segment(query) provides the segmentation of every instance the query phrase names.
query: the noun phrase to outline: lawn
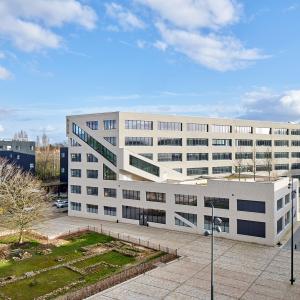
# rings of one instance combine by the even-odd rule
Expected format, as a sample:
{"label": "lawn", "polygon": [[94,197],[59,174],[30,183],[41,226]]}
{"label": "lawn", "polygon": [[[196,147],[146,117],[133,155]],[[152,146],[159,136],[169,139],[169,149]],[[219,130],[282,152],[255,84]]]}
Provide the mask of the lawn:
{"label": "lawn", "polygon": [[[133,264],[137,264],[148,260],[162,253],[147,249],[141,250],[124,243],[119,246],[120,242],[117,242],[114,247],[126,249],[128,247],[140,255],[139,257],[134,257],[127,254],[120,253],[111,248],[111,242],[116,239],[104,235],[92,232],[88,232],[66,238],[64,244],[60,246],[50,245],[43,245],[42,241],[29,236],[27,236],[24,244],[20,247],[32,254],[32,257],[20,261],[8,260],[0,260],[0,278],[11,276],[20,276],[30,271],[35,271],[54,266],[60,266],[56,269],[45,271],[32,277],[16,281],[12,283],[8,283],[0,288],[0,298],[4,296],[13,299],[29,300],[46,294],[59,288],[75,282],[80,279],[82,282],[71,288],[72,291],[96,282],[122,270]],[[82,249],[82,247],[91,246],[101,244],[107,252],[90,257],[85,257],[87,249]],[[0,243],[11,244],[12,249],[16,248],[16,236],[4,237],[0,239]],[[41,250],[46,248],[52,249],[52,253],[46,254],[40,254]],[[71,267],[76,267],[77,269],[71,270],[61,265],[66,263]],[[85,258],[81,261],[77,262],[74,260],[80,258]],[[104,261],[107,264],[97,264]],[[93,255],[92,252],[88,255]],[[109,243],[109,245],[104,244]]]}
{"label": "lawn", "polygon": [[[82,256],[83,252],[81,251],[81,247],[82,247],[99,243],[104,243],[109,242],[113,240],[111,237],[96,233],[91,232],[84,234],[79,237],[73,237],[69,239],[67,244],[59,247],[48,246],[52,249],[52,253],[48,255],[42,255],[35,253],[41,246],[37,241],[32,239],[28,244],[30,247],[26,247],[26,251],[32,253],[32,258],[25,260],[16,262],[11,260],[3,265],[0,260],[0,277],[4,277],[13,275],[18,276],[30,271],[36,271],[40,269],[49,267],[61,264],[61,262],[56,261],[58,258],[63,257],[65,262],[73,260]],[[6,243],[9,241],[16,241],[13,236],[9,238],[0,238],[0,243]],[[33,243],[36,247],[32,247]]]}
{"label": "lawn", "polygon": [[[13,284],[9,284],[5,286],[0,288],[0,292],[14,300],[30,300],[46,294],[50,292],[66,285],[77,280],[82,276],[64,267],[52,270],[42,273],[38,275],[33,278],[29,278],[16,282]],[[0,297],[1,300],[1,294]]]}

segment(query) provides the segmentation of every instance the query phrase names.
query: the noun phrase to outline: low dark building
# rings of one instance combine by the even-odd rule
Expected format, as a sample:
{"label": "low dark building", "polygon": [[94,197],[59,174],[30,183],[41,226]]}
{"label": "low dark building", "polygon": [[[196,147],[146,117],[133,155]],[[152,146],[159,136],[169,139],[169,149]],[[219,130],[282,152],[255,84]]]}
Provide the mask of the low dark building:
{"label": "low dark building", "polygon": [[29,171],[35,174],[35,142],[29,141],[7,140],[0,140],[0,157],[6,159],[11,163],[13,163],[21,168],[25,171]]}
{"label": "low dark building", "polygon": [[67,183],[68,183],[68,147],[61,147],[60,150],[60,182]]}

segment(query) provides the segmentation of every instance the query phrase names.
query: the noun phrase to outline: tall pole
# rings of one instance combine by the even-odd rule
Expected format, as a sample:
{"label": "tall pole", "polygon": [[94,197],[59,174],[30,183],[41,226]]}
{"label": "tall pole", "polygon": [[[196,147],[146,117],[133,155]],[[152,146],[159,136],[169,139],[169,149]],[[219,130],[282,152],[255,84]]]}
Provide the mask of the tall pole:
{"label": "tall pole", "polygon": [[214,246],[214,206],[212,202],[211,201],[212,213],[212,224],[211,241],[211,300],[215,299],[214,298],[214,265],[213,267],[214,259],[214,252],[213,254]]}
{"label": "tall pole", "polygon": [[292,177],[291,188],[292,188],[291,191],[292,211],[291,226],[291,275],[290,282],[292,286],[295,281],[294,276],[294,232],[293,234],[294,228],[294,196],[293,183],[293,179]]}

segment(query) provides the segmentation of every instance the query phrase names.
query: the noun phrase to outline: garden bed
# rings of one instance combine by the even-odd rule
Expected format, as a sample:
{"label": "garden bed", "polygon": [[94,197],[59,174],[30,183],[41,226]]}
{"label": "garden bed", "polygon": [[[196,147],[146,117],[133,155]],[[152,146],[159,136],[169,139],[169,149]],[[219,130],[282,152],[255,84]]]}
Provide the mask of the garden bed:
{"label": "garden bed", "polygon": [[[37,299],[51,299],[59,295],[72,292],[98,282],[115,274],[119,274],[123,271],[158,258],[164,254],[163,252],[152,250],[126,242],[120,241],[108,236],[99,233],[91,232],[81,232],[81,233],[63,237],[49,245],[48,241],[38,236],[34,236],[26,235],[23,245],[17,245],[15,236],[0,237],[0,244],[5,244],[13,254],[22,251],[28,253],[27,257],[21,260],[14,260],[11,255],[5,260],[0,260],[0,299],[14,299],[18,300]],[[97,249],[101,249],[100,254]]]}

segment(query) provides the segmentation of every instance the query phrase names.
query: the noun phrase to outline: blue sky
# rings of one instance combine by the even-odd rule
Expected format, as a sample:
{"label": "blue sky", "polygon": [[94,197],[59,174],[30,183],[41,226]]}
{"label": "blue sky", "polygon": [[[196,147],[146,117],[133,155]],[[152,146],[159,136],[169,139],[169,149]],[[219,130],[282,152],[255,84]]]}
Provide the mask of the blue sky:
{"label": "blue sky", "polygon": [[89,113],[115,110],[239,118],[262,119],[299,122],[300,118],[300,38],[300,0],[249,0],[245,1],[231,0],[125,0],[121,1],[77,0],[1,0],[0,5],[0,138],[10,138],[16,132],[24,128],[32,139],[46,131],[53,143],[65,140],[65,116],[69,114]]}

